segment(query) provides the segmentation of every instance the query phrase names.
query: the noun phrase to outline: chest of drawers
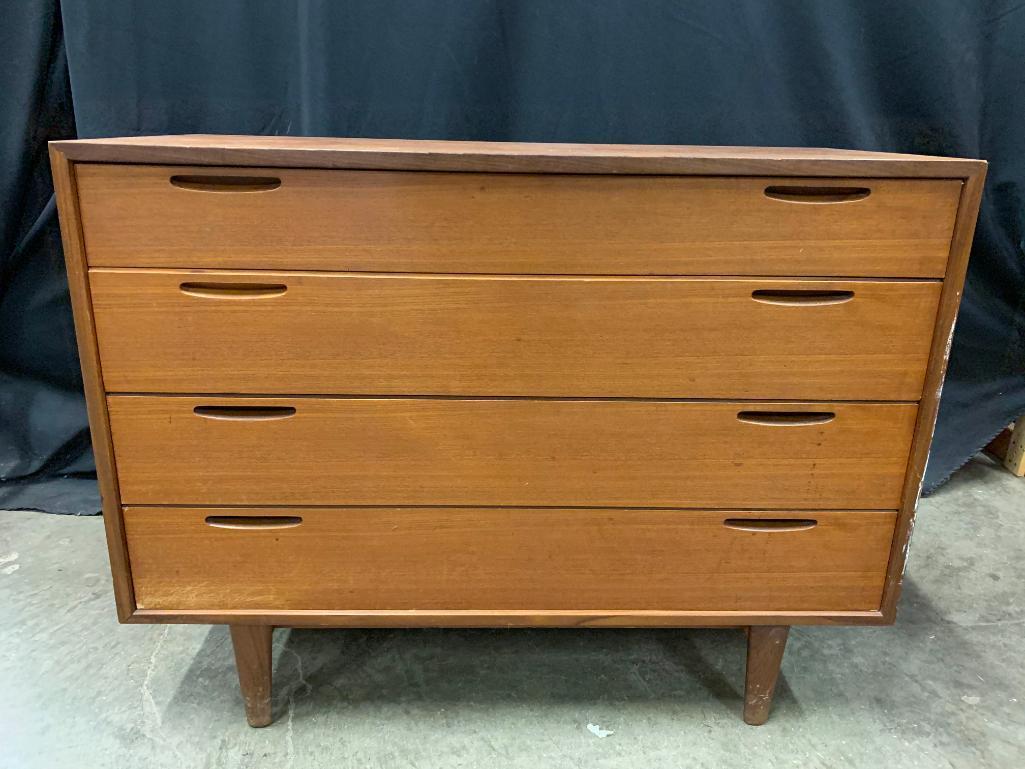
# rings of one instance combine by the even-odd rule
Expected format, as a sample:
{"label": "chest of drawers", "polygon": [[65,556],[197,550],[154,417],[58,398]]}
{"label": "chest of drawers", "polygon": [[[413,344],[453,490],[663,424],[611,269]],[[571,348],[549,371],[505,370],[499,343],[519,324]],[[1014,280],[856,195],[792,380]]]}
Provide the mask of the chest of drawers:
{"label": "chest of drawers", "polygon": [[980,161],[850,151],[181,136],[54,142],[51,152],[119,616],[125,622],[197,622],[230,624],[249,722],[270,723],[271,633],[274,626],[738,626],[749,633],[745,720],[766,720],[790,624],[892,623],[985,170]]}

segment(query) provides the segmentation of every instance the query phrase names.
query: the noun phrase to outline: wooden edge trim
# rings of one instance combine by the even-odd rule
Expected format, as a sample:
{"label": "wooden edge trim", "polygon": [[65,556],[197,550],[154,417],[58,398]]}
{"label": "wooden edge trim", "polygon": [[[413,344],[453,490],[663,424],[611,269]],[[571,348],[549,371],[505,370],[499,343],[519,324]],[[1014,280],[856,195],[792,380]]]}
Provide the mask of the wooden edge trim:
{"label": "wooden edge trim", "polygon": [[955,221],[947,270],[940,299],[928,367],[906,474],[883,594],[881,609],[888,622],[894,621],[905,570],[908,550],[931,444],[958,311],[962,294],[986,173],[986,164],[980,161],[972,174],[965,179]]}
{"label": "wooden edge trim", "polygon": [[53,147],[74,162],[176,165],[198,165],[369,170],[444,171],[511,173],[657,174],[753,176],[799,176],[960,179],[976,174],[981,160],[892,154],[863,155],[825,150],[799,152],[773,148],[750,148],[730,154],[730,147],[710,148],[667,147],[654,145],[596,145],[456,142],[372,141],[292,138],[295,142],[266,142],[263,137],[229,137],[207,136],[182,138],[171,136],[163,144],[155,138],[148,141],[88,140],[50,142]]}
{"label": "wooden edge trim", "polygon": [[143,609],[134,612],[128,620],[133,623],[266,624],[282,627],[361,628],[480,627],[731,627],[757,625],[859,624],[879,625],[892,623],[879,611],[746,613],[742,612],[632,611],[476,611],[413,610],[405,611],[277,611],[243,610],[226,611],[208,610],[186,611]]}
{"label": "wooden edge trim", "polygon": [[120,502],[105,394],[96,339],[83,234],[81,226],[74,168],[68,157],[51,143],[49,152],[64,251],[86,402],[98,480],[118,617],[121,622],[128,622],[136,608]]}
{"label": "wooden edge trim", "polygon": [[809,284],[826,291],[830,285],[865,284],[940,285],[944,277],[850,276],[790,276],[723,274],[599,274],[583,273],[559,274],[444,272],[414,272],[404,271],[299,269],[222,267],[199,268],[175,266],[152,267],[90,266],[90,273],[135,275],[141,271],[154,275],[191,277],[195,278],[233,276],[241,278],[252,275],[254,281],[293,277],[317,277],[416,280],[500,281],[511,282],[650,282],[662,284],[674,282],[711,283],[741,283],[764,284],[765,288],[780,285],[797,289]]}

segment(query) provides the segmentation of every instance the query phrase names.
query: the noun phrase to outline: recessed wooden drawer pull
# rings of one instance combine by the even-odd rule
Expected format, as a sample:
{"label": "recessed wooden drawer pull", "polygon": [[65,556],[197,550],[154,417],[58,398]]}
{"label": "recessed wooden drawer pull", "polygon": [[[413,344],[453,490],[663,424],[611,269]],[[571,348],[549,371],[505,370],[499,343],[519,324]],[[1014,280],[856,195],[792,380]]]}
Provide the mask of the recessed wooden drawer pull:
{"label": "recessed wooden drawer pull", "polygon": [[182,293],[212,299],[255,299],[266,298],[270,296],[281,296],[289,288],[283,283],[206,283],[194,281],[182,283],[178,286]]}
{"label": "recessed wooden drawer pull", "polygon": [[723,521],[723,525],[727,528],[743,531],[760,532],[792,532],[812,529],[818,524],[816,519],[772,519],[750,518],[731,518]]}
{"label": "recessed wooden drawer pull", "polygon": [[751,296],[755,300],[763,303],[787,306],[819,306],[846,303],[854,298],[854,291],[848,290],[784,289],[759,289],[752,292]]}
{"label": "recessed wooden drawer pull", "polygon": [[198,175],[174,175],[170,177],[171,185],[183,189],[193,191],[229,193],[238,192],[260,192],[273,190],[281,187],[281,179],[276,177],[236,176]]}
{"label": "recessed wooden drawer pull", "polygon": [[209,516],[205,518],[205,524],[217,528],[254,530],[255,529],[273,529],[292,528],[300,525],[303,520],[301,516],[241,516],[226,515],[222,516]]}
{"label": "recessed wooden drawer pull", "polygon": [[751,424],[774,426],[800,426],[825,424],[835,419],[835,412],[802,412],[766,411],[751,411],[739,411],[736,418],[740,421]]}
{"label": "recessed wooden drawer pull", "polygon": [[269,406],[196,406],[193,410],[196,415],[210,419],[248,421],[262,421],[284,419],[295,415],[296,407],[284,406],[273,407]]}
{"label": "recessed wooden drawer pull", "polygon": [[181,282],[180,287],[181,292],[191,296],[206,298],[224,298],[241,299],[264,298],[280,296],[286,293],[287,286],[283,284],[242,283],[202,282]]}
{"label": "recessed wooden drawer pull", "polygon": [[772,185],[765,188],[764,195],[772,199],[788,202],[821,204],[851,202],[866,199],[871,193],[871,189],[866,187],[810,186]]}

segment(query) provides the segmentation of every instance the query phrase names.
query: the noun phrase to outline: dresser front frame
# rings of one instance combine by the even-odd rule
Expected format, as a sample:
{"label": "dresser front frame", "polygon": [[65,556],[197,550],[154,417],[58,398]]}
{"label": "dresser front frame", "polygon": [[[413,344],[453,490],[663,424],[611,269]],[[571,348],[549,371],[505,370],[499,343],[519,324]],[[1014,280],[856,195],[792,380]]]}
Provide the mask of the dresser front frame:
{"label": "dresser front frame", "polygon": [[[827,150],[789,150],[742,148],[532,144],[189,136],[52,142],[50,152],[82,371],[119,621],[129,623],[189,623],[295,627],[682,627],[837,624],[886,625],[895,620],[913,524],[933,432],[986,171],[983,161]],[[962,186],[926,373],[880,607],[877,611],[835,612],[598,611],[185,611],[138,609],[135,600],[102,372],[96,336],[75,173],[77,163],[109,163],[514,173],[673,174],[704,176],[770,176],[956,179]]]}

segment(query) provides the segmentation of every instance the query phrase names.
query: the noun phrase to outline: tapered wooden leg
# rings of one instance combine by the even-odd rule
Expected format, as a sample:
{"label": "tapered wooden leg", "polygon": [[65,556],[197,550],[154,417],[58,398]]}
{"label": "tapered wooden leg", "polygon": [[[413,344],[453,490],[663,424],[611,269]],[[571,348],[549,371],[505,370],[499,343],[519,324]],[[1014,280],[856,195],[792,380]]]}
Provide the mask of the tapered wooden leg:
{"label": "tapered wooden leg", "polygon": [[240,686],[244,702],[248,724],[253,727],[262,727],[271,724],[272,658],[272,637],[273,627],[268,625],[231,625],[230,629]]}
{"label": "tapered wooden leg", "polygon": [[768,719],[789,631],[789,626],[750,626],[748,630],[748,637],[744,716],[745,722],[752,725],[763,725]]}

